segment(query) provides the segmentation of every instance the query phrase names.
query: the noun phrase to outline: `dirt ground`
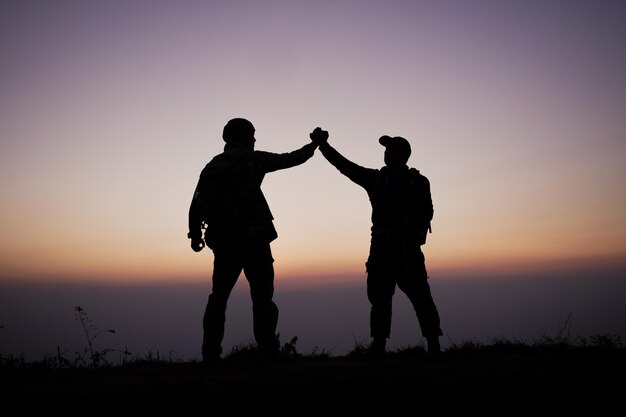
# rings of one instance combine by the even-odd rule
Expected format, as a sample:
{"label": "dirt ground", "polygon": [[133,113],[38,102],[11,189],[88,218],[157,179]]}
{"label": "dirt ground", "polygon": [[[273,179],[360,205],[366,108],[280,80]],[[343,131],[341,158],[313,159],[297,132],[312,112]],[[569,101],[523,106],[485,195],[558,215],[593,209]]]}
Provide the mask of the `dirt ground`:
{"label": "dirt ground", "polygon": [[622,409],[625,384],[626,353],[624,349],[575,349],[570,351],[494,352],[445,352],[435,358],[422,353],[389,354],[382,358],[352,357],[294,357],[271,364],[260,364],[253,360],[226,361],[209,366],[197,362],[175,363],[138,363],[120,367],[89,369],[1,369],[0,400],[3,408],[18,413],[70,416],[74,415],[207,416],[303,416],[421,415],[433,412],[443,416],[558,416],[570,413],[596,415]]}

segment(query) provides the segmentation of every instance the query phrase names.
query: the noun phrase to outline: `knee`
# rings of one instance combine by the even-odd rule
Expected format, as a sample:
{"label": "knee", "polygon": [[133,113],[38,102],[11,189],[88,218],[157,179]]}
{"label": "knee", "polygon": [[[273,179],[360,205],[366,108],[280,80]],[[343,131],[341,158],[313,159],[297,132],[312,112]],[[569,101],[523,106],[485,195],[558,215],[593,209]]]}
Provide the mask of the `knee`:
{"label": "knee", "polygon": [[258,302],[253,302],[253,311],[255,314],[259,314],[266,315],[264,314],[274,315],[278,313],[278,308],[272,300],[267,301]]}
{"label": "knee", "polygon": [[225,310],[227,305],[228,297],[222,296],[216,293],[213,293],[208,297],[207,310],[216,311]]}

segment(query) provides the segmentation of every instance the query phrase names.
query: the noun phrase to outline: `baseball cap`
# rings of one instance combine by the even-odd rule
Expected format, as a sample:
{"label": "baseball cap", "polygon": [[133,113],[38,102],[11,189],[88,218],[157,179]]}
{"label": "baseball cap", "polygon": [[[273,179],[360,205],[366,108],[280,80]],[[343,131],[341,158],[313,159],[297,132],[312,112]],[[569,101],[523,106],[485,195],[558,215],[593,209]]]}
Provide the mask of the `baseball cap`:
{"label": "baseball cap", "polygon": [[405,154],[407,158],[411,155],[411,147],[409,142],[405,138],[397,136],[395,137],[391,137],[386,135],[379,138],[379,143],[385,147],[388,148],[396,149],[401,151]]}

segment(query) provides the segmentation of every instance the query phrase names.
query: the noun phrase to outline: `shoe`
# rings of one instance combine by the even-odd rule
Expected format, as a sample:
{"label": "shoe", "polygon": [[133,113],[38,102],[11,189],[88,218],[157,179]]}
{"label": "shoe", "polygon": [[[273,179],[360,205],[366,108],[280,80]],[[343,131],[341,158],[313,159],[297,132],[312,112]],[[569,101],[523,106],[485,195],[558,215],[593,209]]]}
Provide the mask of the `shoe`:
{"label": "shoe", "polygon": [[369,356],[383,356],[386,352],[386,339],[376,338],[375,338],[369,346],[367,352]]}
{"label": "shoe", "polygon": [[441,353],[441,349],[439,339],[439,337],[428,337],[427,339],[427,343],[428,347],[427,350],[429,354],[437,354]]}
{"label": "shoe", "polygon": [[221,360],[222,359],[220,355],[207,355],[203,354],[202,362],[206,365],[213,365],[219,363]]}
{"label": "shoe", "polygon": [[208,348],[207,346],[203,346],[202,351],[202,360],[204,364],[213,364],[217,363],[221,361],[221,356],[222,348],[218,347]]}

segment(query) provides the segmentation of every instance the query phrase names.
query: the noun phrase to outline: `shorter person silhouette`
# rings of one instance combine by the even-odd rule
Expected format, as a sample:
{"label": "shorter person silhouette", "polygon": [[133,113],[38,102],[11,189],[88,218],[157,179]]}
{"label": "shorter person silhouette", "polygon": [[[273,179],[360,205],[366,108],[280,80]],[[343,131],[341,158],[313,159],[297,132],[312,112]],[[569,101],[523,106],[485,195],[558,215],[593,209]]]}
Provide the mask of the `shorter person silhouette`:
{"label": "shorter person silhouette", "polygon": [[372,341],[368,350],[374,354],[385,353],[387,340],[390,336],[392,311],[392,300],[396,286],[407,295],[416,313],[422,335],[426,338],[428,351],[434,353],[440,352],[439,337],[443,334],[440,327],[440,318],[431,294],[424,257],[421,247],[425,243],[433,215],[433,209],[429,180],[407,164],[411,151],[411,147],[406,138],[383,136],[378,141],[385,147],[384,158],[385,166],[380,169],[365,168],[350,161],[327,143],[328,133],[318,127],[311,135],[324,157],[344,175],[367,191],[372,207],[372,219],[370,253],[366,263],[367,277],[367,295],[371,305],[370,326]]}
{"label": "shorter person silhouette", "polygon": [[278,236],[273,224],[273,217],[260,186],[265,174],[299,165],[311,158],[317,145],[310,142],[294,152],[279,154],[254,150],[256,140],[254,126],[247,119],[235,118],[226,123],[223,132],[224,152],[214,157],[201,172],[189,210],[189,234],[192,249],[197,252],[208,246],[214,252],[214,265],[212,279],[212,291],[209,296],[203,320],[203,333],[202,354],[204,362],[211,362],[220,359],[228,299],[242,271],[249,282],[253,308],[253,333],[262,360],[271,359],[278,353],[280,344],[276,333],[279,311],[273,300],[274,290],[274,269],[270,243]]}

